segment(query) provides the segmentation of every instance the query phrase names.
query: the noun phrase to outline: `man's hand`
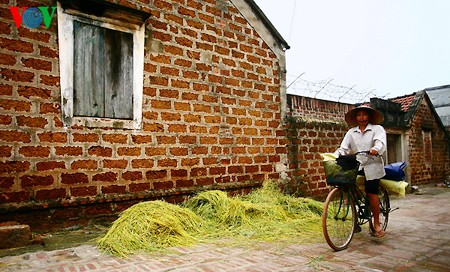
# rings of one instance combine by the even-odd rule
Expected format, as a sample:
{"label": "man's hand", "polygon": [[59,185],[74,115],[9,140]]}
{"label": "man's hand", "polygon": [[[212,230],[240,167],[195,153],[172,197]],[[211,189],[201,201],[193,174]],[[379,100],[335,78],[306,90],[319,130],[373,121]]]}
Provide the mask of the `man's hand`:
{"label": "man's hand", "polygon": [[372,150],[371,148],[369,152],[370,154],[371,155],[378,155],[378,151],[372,148]]}

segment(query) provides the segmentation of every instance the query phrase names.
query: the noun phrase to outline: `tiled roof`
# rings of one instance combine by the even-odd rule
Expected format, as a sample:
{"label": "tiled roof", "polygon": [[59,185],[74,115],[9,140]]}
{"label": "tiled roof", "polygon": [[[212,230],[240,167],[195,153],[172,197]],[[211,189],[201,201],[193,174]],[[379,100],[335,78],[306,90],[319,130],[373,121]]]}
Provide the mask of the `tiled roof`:
{"label": "tiled roof", "polygon": [[407,95],[400,97],[389,99],[390,101],[395,102],[401,104],[401,107],[402,111],[407,112],[409,109],[415,97],[416,93],[412,93],[414,94]]}

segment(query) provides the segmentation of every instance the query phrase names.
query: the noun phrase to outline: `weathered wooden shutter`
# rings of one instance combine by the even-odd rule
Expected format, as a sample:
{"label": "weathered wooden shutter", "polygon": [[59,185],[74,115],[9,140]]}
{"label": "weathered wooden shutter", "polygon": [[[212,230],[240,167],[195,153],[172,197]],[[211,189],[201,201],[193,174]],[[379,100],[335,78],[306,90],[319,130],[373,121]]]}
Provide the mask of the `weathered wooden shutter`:
{"label": "weathered wooden shutter", "polygon": [[133,115],[133,38],[132,34],[110,30],[106,30],[105,37],[105,105],[106,103],[105,112],[106,117],[125,119],[132,119]]}
{"label": "weathered wooden shutter", "polygon": [[129,119],[133,119],[133,38],[132,34],[74,21],[74,116],[104,117],[106,118]]}
{"label": "weathered wooden shutter", "polygon": [[104,54],[103,29],[101,28],[75,21],[74,22],[74,116],[104,117],[104,78]]}

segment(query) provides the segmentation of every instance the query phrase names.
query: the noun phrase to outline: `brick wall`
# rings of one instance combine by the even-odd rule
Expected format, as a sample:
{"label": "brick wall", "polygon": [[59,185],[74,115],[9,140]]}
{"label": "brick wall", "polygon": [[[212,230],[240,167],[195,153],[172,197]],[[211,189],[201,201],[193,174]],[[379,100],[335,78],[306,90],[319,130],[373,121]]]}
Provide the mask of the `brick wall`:
{"label": "brick wall", "polygon": [[329,190],[326,185],[322,160],[320,153],[334,152],[340,144],[344,136],[348,129],[348,125],[344,122],[344,116],[347,111],[356,106],[353,105],[293,95],[288,95],[288,112],[287,137],[289,141],[288,152],[291,186],[295,193],[302,195],[307,195],[319,198],[326,196]]}
{"label": "brick wall", "polygon": [[[55,1],[7,1],[0,4],[0,132],[0,206],[3,211],[23,210],[36,208],[74,206],[163,197],[178,199],[180,195],[204,188],[218,188],[239,190],[258,185],[264,180],[280,178],[275,165],[283,164],[286,157],[286,143],[285,132],[281,124],[280,93],[280,65],[274,53],[230,1],[191,1],[184,1],[109,1],[151,12],[152,17],[147,21],[143,97],[143,130],[91,129],[80,125],[64,128],[62,120],[59,81],[59,60],[56,17],[48,29],[43,26],[33,29],[23,26],[17,30],[7,6],[52,6]],[[101,209],[105,213],[117,212],[121,209],[108,204]],[[205,53],[210,55],[209,61],[202,58]]]}
{"label": "brick wall", "polygon": [[449,154],[449,143],[446,141],[444,132],[440,126],[436,123],[435,117],[432,113],[426,99],[423,99],[419,105],[416,113],[411,123],[411,128],[409,132],[409,167],[411,179],[413,185],[435,182],[443,183],[450,174],[448,168],[450,155]]}
{"label": "brick wall", "polygon": [[313,119],[317,120],[322,119],[327,121],[342,122],[344,121],[344,116],[346,112],[355,107],[355,105],[317,99],[306,97],[292,95],[288,95],[288,102],[289,114],[293,116],[300,116],[304,119]]}

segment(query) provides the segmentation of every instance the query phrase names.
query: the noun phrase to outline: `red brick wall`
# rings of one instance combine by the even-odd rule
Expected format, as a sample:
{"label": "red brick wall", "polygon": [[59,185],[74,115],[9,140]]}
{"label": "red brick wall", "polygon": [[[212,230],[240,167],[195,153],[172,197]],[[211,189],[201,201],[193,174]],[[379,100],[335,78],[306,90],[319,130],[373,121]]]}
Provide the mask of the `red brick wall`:
{"label": "red brick wall", "polygon": [[288,95],[288,104],[290,115],[295,116],[299,116],[303,118],[312,119],[322,119],[328,121],[340,122],[344,122],[344,116],[346,112],[355,107],[355,105],[317,99],[306,97],[292,95]]}
{"label": "red brick wall", "polygon": [[[115,129],[92,129],[81,126],[64,128],[61,114],[59,79],[59,61],[56,14],[49,29],[42,26],[32,30],[24,26],[17,30],[8,7],[10,1],[0,3],[0,193],[0,207],[6,211],[15,207],[37,204],[54,207],[165,196],[169,197],[213,186],[236,189],[256,186],[264,180],[280,178],[274,167],[286,157],[285,131],[281,125],[280,92],[280,67],[274,53],[230,2],[204,1],[193,1],[182,1],[115,1],[133,8],[150,11],[152,16],[147,22],[146,36],[160,44],[161,52],[146,48],[145,55],[143,111],[143,129],[139,131]],[[17,1],[17,6],[52,6],[55,1]],[[202,51],[212,55],[212,63],[206,63],[200,59]]]}
{"label": "red brick wall", "polygon": [[334,152],[339,146],[344,136],[348,129],[348,125],[344,122],[344,114],[355,105],[334,102],[300,96],[288,95],[288,113],[290,116],[288,119],[288,154],[291,183],[291,187],[301,195],[309,195],[320,198],[324,196],[328,193],[329,189],[326,184],[322,160],[320,153]]}
{"label": "red brick wall", "polygon": [[[445,139],[444,130],[437,124],[434,116],[424,98],[421,102],[411,123],[411,128],[409,132],[409,166],[412,185],[423,184],[434,182],[444,182],[449,174],[448,172],[449,156],[449,144]],[[431,134],[431,143],[426,143],[428,139],[424,138],[424,132]],[[429,149],[430,145],[431,144],[431,149]]]}

